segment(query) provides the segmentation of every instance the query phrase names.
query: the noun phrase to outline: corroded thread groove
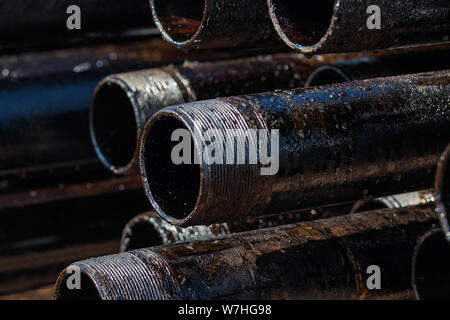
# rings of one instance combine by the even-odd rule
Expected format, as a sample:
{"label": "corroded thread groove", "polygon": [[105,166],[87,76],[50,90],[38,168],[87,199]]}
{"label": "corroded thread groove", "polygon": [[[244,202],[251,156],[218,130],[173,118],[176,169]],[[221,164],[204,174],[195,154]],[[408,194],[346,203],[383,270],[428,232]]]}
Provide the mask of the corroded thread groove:
{"label": "corroded thread groove", "polygon": [[[88,299],[96,296],[92,292],[96,290],[98,299],[105,300],[136,300],[147,299],[158,300],[177,299],[180,295],[180,290],[165,260],[157,254],[149,250],[143,249],[138,252],[133,251],[122,253],[112,256],[101,257],[77,262],[68,267],[59,277],[56,285],[55,296],[56,299],[79,299],[85,295]],[[70,276],[74,270],[79,270],[83,276],[81,283],[81,289],[69,289],[67,285]],[[160,274],[164,274],[163,278]],[[90,295],[86,294],[89,291]]]}
{"label": "corroded thread groove", "polygon": [[[373,79],[304,89],[289,90],[195,102],[163,109],[152,118],[145,128],[141,146],[141,170],[147,195],[159,214],[170,222],[182,226],[198,224],[209,224],[304,208],[376,197],[431,188],[436,163],[450,136],[450,75],[449,70],[412,75]],[[202,157],[200,164],[177,166],[171,160],[170,134],[174,128],[186,128],[193,138],[195,153],[204,155],[209,138],[203,134],[209,129],[216,129],[218,142],[227,130],[232,129],[238,133],[236,145],[244,147],[247,153],[258,142],[251,135],[246,142],[245,134],[251,129],[279,130],[279,153],[272,158],[272,165],[278,160],[279,170],[273,175],[262,175],[260,163],[228,164],[224,154],[214,163],[208,162],[208,157]],[[180,205],[174,205],[174,199],[178,199]],[[175,181],[172,185],[164,181]]]}
{"label": "corroded thread groove", "polygon": [[[375,298],[408,290],[410,286],[411,263],[415,240],[433,225],[434,219],[434,209],[427,206],[404,209],[386,209],[243,233],[206,241],[195,241],[132,251],[107,257],[91,259],[73,265],[90,266],[86,271],[97,286],[95,291],[103,299],[271,299],[282,298],[286,299],[315,298],[342,299],[349,298],[358,299],[368,294],[365,285],[367,267],[376,261],[382,270],[382,289],[372,290],[366,298]],[[55,297],[68,300],[70,293],[61,285],[67,277],[63,272],[59,279]]]}

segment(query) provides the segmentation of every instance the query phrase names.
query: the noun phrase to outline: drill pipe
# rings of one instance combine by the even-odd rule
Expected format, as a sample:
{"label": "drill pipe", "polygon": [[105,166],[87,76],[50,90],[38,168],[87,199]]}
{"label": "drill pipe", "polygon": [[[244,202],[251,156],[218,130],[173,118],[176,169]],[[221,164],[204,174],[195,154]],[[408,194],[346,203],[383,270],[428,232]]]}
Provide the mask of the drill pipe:
{"label": "drill pipe", "polygon": [[448,57],[450,52],[446,50],[441,50],[432,52],[415,52],[406,54],[384,55],[376,57],[372,56],[364,57],[342,61],[338,61],[330,64],[326,64],[319,67],[310,74],[305,85],[307,87],[311,86],[324,85],[349,81],[392,76],[415,73],[444,70],[450,68],[450,63]]}
{"label": "drill pipe", "polygon": [[450,154],[450,143],[444,151],[440,157],[438,161],[435,179],[435,183],[434,187],[436,206],[436,212],[438,216],[442,229],[448,241],[450,242],[450,228],[448,220],[448,213],[450,209],[450,160],[449,162]]}
{"label": "drill pipe", "polygon": [[[151,16],[151,11],[148,6],[148,0],[128,0],[125,6],[122,0],[21,0],[0,0],[0,30],[2,30],[0,37],[0,46],[30,44],[78,41],[91,38],[97,39],[129,35],[133,31],[148,34],[154,26]],[[80,29],[69,29],[66,22],[73,22],[70,18],[76,11],[69,10],[74,4],[80,8],[81,20]]]}
{"label": "drill pipe", "polygon": [[[359,200],[369,196],[376,197],[430,188],[434,184],[432,175],[441,152],[447,144],[450,133],[450,70],[412,75],[374,79],[324,86],[194,102],[166,108],[154,115],[144,128],[140,153],[141,174],[147,195],[153,207],[167,221],[180,226],[225,222],[243,218],[327,204]],[[192,138],[183,142],[171,141],[171,134],[178,129],[185,130]],[[181,146],[187,147],[179,166],[175,164],[172,153]],[[270,155],[264,151],[273,148]]]}
{"label": "drill pipe", "polygon": [[[432,208],[414,208],[404,209],[387,209],[350,215],[238,234],[209,241],[197,241],[137,250],[110,256],[101,257],[74,263],[61,273],[55,288],[55,299],[102,299],[106,300],[125,299],[241,299],[358,298],[375,296],[403,291],[410,287],[410,264],[416,239],[432,226],[435,216]],[[381,268],[381,290],[368,290],[366,286],[367,268],[375,264]],[[75,267],[81,271],[81,290],[68,290],[65,284]]]}
{"label": "drill pipe", "polygon": [[[128,73],[112,75],[101,81],[96,90],[90,113],[90,128],[93,145],[98,157],[106,168],[115,174],[120,174],[137,171],[140,138],[143,128],[152,115],[164,107],[181,104],[186,102],[209,99],[224,96],[258,92],[277,89],[302,87],[308,75],[317,67],[323,63],[321,59],[310,60],[299,54],[278,54],[223,61],[196,63],[191,63],[176,67],[172,66]],[[329,56],[328,60],[333,60],[338,58]]]}
{"label": "drill pipe", "polygon": [[416,298],[421,300],[450,299],[450,245],[444,232],[440,229],[433,229],[420,238],[417,245],[413,256],[412,269],[412,282],[414,291]]}
{"label": "drill pipe", "polygon": [[144,67],[154,67],[170,59],[182,59],[183,55],[162,40],[124,44],[46,52],[42,53],[0,58],[0,147],[1,151],[0,176],[15,175],[19,173],[44,170],[57,167],[73,167],[74,165],[98,163],[89,135],[89,110],[94,90],[100,80],[111,73],[135,70]]}
{"label": "drill pipe", "polygon": [[[438,0],[418,1],[412,0],[392,1],[378,0],[364,1],[342,0],[310,1],[267,0],[271,19],[278,34],[289,47],[310,55],[321,53],[331,53],[370,50],[444,42],[449,42],[450,18],[450,7],[447,0]],[[380,28],[373,29],[374,19],[378,13],[381,21]]]}
{"label": "drill pipe", "polygon": [[217,224],[206,226],[193,226],[185,228],[175,226],[168,223],[158,216],[156,212],[152,211],[138,215],[128,222],[123,231],[121,241],[120,251],[123,252],[141,248],[171,244],[186,241],[208,240],[235,233],[253,230],[262,229],[306,221],[326,218],[346,214],[352,209],[353,204],[346,204],[344,205],[321,208],[306,211],[292,212],[258,218],[249,219],[242,221],[230,223]]}
{"label": "drill pipe", "polygon": [[196,0],[192,1],[180,0],[150,0],[154,22],[165,40],[178,47],[186,49],[201,48],[232,47],[248,41],[254,45],[265,45],[274,43],[278,45],[282,44],[274,31],[270,20],[267,14],[267,4],[260,0]]}

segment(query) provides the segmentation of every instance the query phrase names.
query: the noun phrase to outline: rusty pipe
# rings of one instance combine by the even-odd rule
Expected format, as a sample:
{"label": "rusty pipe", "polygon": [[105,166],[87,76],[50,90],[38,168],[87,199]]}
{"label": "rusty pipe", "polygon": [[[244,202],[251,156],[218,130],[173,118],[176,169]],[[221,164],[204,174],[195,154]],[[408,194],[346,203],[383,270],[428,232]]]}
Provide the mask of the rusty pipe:
{"label": "rusty pipe", "polygon": [[320,66],[310,74],[305,84],[306,87],[331,84],[336,83],[341,83],[346,81],[361,80],[380,77],[394,76],[398,75],[442,70],[450,68],[450,64],[448,60],[449,51],[440,49],[435,51],[416,52],[412,52],[396,54],[387,54],[375,56],[370,56],[336,62]]}
{"label": "rusty pipe", "polygon": [[422,300],[450,300],[450,245],[444,232],[440,229],[432,229],[420,238],[415,249],[412,262],[412,282],[416,298]]}
{"label": "rusty pipe", "polygon": [[[271,19],[278,34],[289,47],[310,55],[321,53],[347,52],[380,49],[436,43],[449,41],[450,7],[447,0],[432,0],[419,2],[412,0],[394,1],[374,0],[368,1],[336,0],[325,0],[312,2],[283,0],[267,0]],[[380,25],[375,19],[380,17]]]}
{"label": "rusty pipe", "polygon": [[[308,208],[323,204],[336,203],[430,188],[433,183],[432,173],[450,134],[450,71],[442,71],[404,76],[357,81],[333,85],[202,101],[166,108],[155,114],[145,127],[141,142],[140,165],[146,193],[153,207],[166,220],[180,226],[215,223],[301,208]],[[190,158],[173,159],[173,153],[186,143],[191,149],[185,149]],[[171,134],[178,129],[192,138],[185,141],[171,141]],[[268,152],[272,145],[274,149],[273,155]]]}
{"label": "rusty pipe", "polygon": [[434,191],[435,195],[436,207],[436,212],[440,222],[444,234],[450,243],[450,228],[448,220],[448,214],[450,206],[450,160],[449,162],[450,154],[450,143],[441,155],[438,161],[435,179]]}
{"label": "rusty pipe", "polygon": [[[410,289],[410,267],[415,241],[435,221],[433,208],[423,208],[387,209],[273,228],[228,236],[210,241],[195,241],[144,249],[76,262],[60,274],[55,289],[55,299],[145,300],[164,299],[287,299],[313,298],[344,299],[370,298]],[[381,272],[381,289],[371,291],[366,285],[368,278],[368,266],[377,265]],[[65,283],[75,268],[81,271],[81,290],[69,290]]]}
{"label": "rusty pipe", "polygon": [[175,226],[170,224],[157,215],[155,211],[146,212],[135,217],[128,222],[124,228],[122,235],[120,247],[121,252],[160,245],[166,245],[186,241],[208,240],[235,233],[268,228],[312,220],[328,218],[349,213],[353,206],[351,203],[338,206],[324,207],[308,210],[296,211],[274,215],[270,215],[260,218],[247,219],[243,221],[209,225],[210,226],[193,226],[184,228]]}
{"label": "rusty pipe", "polygon": [[256,0],[195,0],[191,1],[181,0],[150,0],[154,22],[165,40],[178,47],[185,49],[227,47],[233,47],[248,41],[253,45],[259,45],[276,43],[278,47],[281,43],[274,31],[267,13],[267,5],[264,1]]}
{"label": "rusty pipe", "polygon": [[303,86],[310,72],[325,61],[338,59],[338,57],[319,58],[310,60],[299,54],[278,54],[212,62],[194,63],[186,63],[182,66],[171,66],[109,76],[100,82],[96,90],[90,113],[90,129],[92,141],[97,155],[105,167],[114,173],[119,174],[137,172],[139,144],[143,127],[152,115],[164,107],[181,104],[186,102],[209,99],[216,97],[258,92],[277,89],[292,88]]}

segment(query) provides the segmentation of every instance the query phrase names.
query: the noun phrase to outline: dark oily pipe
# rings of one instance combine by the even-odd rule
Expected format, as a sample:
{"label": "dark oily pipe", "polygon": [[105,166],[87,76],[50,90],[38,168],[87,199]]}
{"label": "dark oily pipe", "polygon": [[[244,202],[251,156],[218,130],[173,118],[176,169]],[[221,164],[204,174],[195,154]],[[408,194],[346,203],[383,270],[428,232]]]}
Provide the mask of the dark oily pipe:
{"label": "dark oily pipe", "polygon": [[232,47],[245,42],[254,43],[263,42],[282,44],[273,29],[271,22],[267,15],[267,4],[260,0],[194,0],[190,1],[182,0],[149,0],[155,24],[162,34],[163,38],[172,44],[185,49],[224,47]]}
{"label": "dark oily pipe", "polygon": [[266,228],[312,220],[327,218],[348,213],[352,207],[352,204],[344,204],[344,205],[313,209],[308,211],[292,212],[250,219],[231,223],[215,224],[207,226],[192,226],[184,228],[175,226],[165,221],[153,211],[138,215],[128,222],[123,231],[121,241],[120,251],[123,252],[141,248],[171,244],[184,241],[208,240],[235,233]]}
{"label": "dark oily pipe", "polygon": [[[2,32],[0,36],[0,46],[8,45],[59,41],[64,42],[89,38],[110,38],[114,35],[125,35],[130,32],[139,30],[143,32],[154,27],[151,15],[151,11],[148,6],[148,0],[128,0],[125,6],[123,0],[20,0],[0,0],[0,28]],[[79,6],[81,13],[81,29],[71,29],[67,28],[67,22],[74,13],[71,9],[67,14],[69,6]]]}
{"label": "dark oily pipe", "polygon": [[389,208],[391,209],[430,204],[434,202],[434,198],[432,190],[423,190],[425,191],[420,191],[401,194],[378,198],[361,200],[356,202],[350,212],[351,213],[361,212],[368,211],[385,208]]}
{"label": "dark oily pipe", "polygon": [[[323,204],[339,203],[431,188],[436,163],[450,136],[450,71],[437,72],[350,82],[333,85],[202,101],[166,108],[155,114],[145,127],[142,139],[140,158],[141,173],[148,198],[158,214],[171,223],[182,226],[217,223],[295,209],[309,208]],[[204,151],[209,136],[203,133],[209,129],[219,129],[220,136],[237,135],[224,144],[246,149],[242,152],[246,157],[245,164],[236,164],[233,148],[216,153],[222,157],[216,159]],[[172,132],[178,128],[187,129],[193,138],[194,161],[177,165],[172,161],[172,150],[179,142],[170,141]],[[273,129],[279,130],[279,157],[275,151],[270,161],[263,161],[260,154],[252,151],[259,144],[258,137],[249,133],[249,129],[261,129],[264,135],[277,133]],[[256,163],[269,163],[271,167],[249,163],[249,155],[256,157]],[[231,154],[233,164],[229,164],[227,152]]]}
{"label": "dark oily pipe", "polygon": [[444,232],[440,229],[433,229],[422,236],[419,240],[415,250],[412,262],[412,283],[416,298],[422,300],[450,300],[450,245]]}
{"label": "dark oily pipe", "polygon": [[145,67],[156,67],[170,59],[180,59],[184,54],[159,40],[142,42],[54,51],[0,58],[0,143],[1,147],[0,176],[14,175],[60,167],[70,167],[87,164],[98,163],[89,135],[89,109],[95,87],[101,79],[112,73],[136,70]]}
{"label": "dark oily pipe", "polygon": [[431,71],[437,71],[450,68],[450,63],[448,57],[450,52],[446,50],[440,51],[414,52],[407,54],[386,54],[378,57],[372,56],[364,57],[342,61],[338,61],[330,64],[326,64],[319,67],[311,73],[306,82],[305,87],[311,86],[324,85],[349,81],[391,76]]}
{"label": "dark oily pipe", "polygon": [[308,75],[317,67],[327,61],[334,61],[339,58],[335,56],[325,58],[309,59],[300,54],[278,54],[221,61],[200,63],[196,62],[186,63],[182,66],[171,66],[134,72],[112,75],[101,81],[97,87],[90,112],[90,129],[93,145],[98,157],[106,168],[115,174],[120,174],[137,171],[139,144],[143,128],[152,115],[164,107],[181,104],[192,101],[202,100],[225,96],[259,92],[277,89],[297,88],[303,86]]}
{"label": "dark oily pipe", "polygon": [[[437,0],[419,1],[411,0],[393,1],[377,0],[365,1],[339,0],[302,1],[280,0],[267,0],[271,19],[278,34],[287,45],[306,54],[330,53],[358,51],[391,48],[449,41],[450,7],[447,0]],[[370,18],[373,13],[368,6],[378,6],[380,13],[381,24],[379,29],[369,29],[367,21],[372,22]]]}
{"label": "dark oily pipe", "polygon": [[448,219],[448,214],[450,206],[450,160],[449,162],[450,154],[450,143],[441,155],[438,161],[434,188],[436,203],[436,212],[438,216],[442,229],[448,241],[450,242],[450,229]]}
{"label": "dark oily pipe", "polygon": [[[410,264],[416,239],[432,226],[435,217],[433,208],[415,207],[406,209],[386,209],[243,233],[212,240],[187,242],[138,250],[77,262],[68,267],[59,277],[55,289],[55,299],[102,299],[106,300],[127,299],[278,299],[324,299],[359,299],[375,297],[407,290],[410,286]],[[368,277],[367,270],[370,265],[377,265],[381,270],[381,290],[368,290],[366,283]],[[67,290],[66,282],[75,267],[81,271],[81,290]]]}

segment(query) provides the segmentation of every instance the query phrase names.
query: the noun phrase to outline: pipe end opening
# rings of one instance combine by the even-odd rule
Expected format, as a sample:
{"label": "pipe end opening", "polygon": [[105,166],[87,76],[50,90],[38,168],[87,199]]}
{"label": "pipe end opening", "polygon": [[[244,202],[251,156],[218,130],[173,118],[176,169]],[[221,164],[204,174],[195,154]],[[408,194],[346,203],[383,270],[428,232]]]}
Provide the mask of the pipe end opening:
{"label": "pipe end opening", "polygon": [[71,290],[69,287],[69,283],[72,283],[71,279],[72,275],[65,270],[58,280],[55,295],[55,300],[102,300],[95,284],[91,278],[82,271],[80,274],[80,281],[79,279],[80,288],[73,287]]}

